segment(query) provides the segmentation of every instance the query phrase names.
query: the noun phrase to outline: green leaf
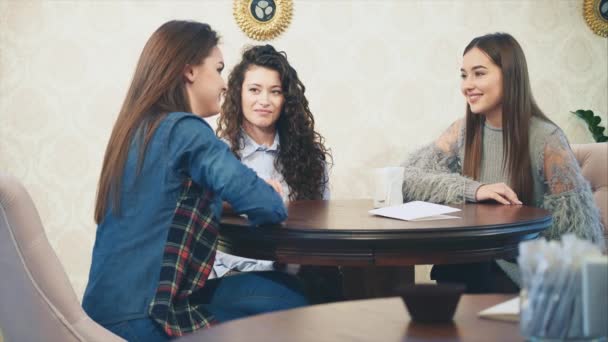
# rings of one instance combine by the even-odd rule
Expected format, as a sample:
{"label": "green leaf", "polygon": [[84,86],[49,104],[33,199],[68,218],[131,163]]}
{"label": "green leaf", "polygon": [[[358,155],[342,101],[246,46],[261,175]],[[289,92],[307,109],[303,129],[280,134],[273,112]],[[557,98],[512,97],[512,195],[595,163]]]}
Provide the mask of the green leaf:
{"label": "green leaf", "polygon": [[582,111],[583,110],[578,110],[575,112],[570,112],[573,114],[579,117],[579,118],[583,118]]}
{"label": "green leaf", "polygon": [[588,130],[591,132],[593,137],[596,142],[604,142],[608,141],[608,137],[606,137],[603,133],[605,130],[605,128],[599,125],[601,122],[601,117],[594,115],[593,111],[589,110],[584,110],[580,109],[576,111],[571,113],[579,117],[584,120],[587,124]]}

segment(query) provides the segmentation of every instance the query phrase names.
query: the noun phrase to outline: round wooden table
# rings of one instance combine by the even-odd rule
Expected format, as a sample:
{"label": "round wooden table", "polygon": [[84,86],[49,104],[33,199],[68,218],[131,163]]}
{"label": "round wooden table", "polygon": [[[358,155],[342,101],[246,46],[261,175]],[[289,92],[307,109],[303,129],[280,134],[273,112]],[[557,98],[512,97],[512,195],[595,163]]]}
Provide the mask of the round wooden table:
{"label": "round wooden table", "polygon": [[326,342],[374,341],[392,342],[403,341],[504,341],[515,342],[524,340],[519,331],[519,324],[512,322],[496,321],[478,318],[477,313],[482,310],[514,297],[505,295],[464,295],[460,300],[453,322],[428,324],[412,322],[402,299],[397,297],[368,300],[351,301],[313,306],[260,315],[225,323],[178,339],[181,342],[207,341],[211,342],[232,341],[264,342],[275,341],[307,342],[312,341]]}
{"label": "round wooden table", "polygon": [[226,216],[222,218],[219,242],[220,250],[240,256],[290,263],[316,265],[364,266],[368,265],[385,266],[463,263],[514,258],[517,254],[518,244],[522,241],[537,238],[542,231],[551,225],[551,215],[547,210],[527,206],[490,204],[453,205],[463,211],[450,214],[461,218],[455,219],[411,222],[369,215],[368,210],[373,209],[371,200],[332,200],[328,201],[295,201],[288,204],[288,220],[281,225],[273,226],[250,227],[245,218],[238,216]]}

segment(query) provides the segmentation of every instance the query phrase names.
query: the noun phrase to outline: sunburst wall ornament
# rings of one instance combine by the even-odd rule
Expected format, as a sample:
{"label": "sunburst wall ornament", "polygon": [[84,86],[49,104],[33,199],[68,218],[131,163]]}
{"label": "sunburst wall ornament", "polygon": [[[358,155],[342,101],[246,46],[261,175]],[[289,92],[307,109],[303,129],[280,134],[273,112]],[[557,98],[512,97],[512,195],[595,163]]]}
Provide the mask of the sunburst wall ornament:
{"label": "sunburst wall ornament", "polygon": [[293,10],[292,0],[234,0],[234,16],[237,23],[243,32],[249,37],[256,40],[271,40],[283,32],[290,24]]}
{"label": "sunburst wall ornament", "polygon": [[583,11],[584,16],[587,23],[590,28],[597,34],[603,37],[608,37],[608,0],[584,0]]}

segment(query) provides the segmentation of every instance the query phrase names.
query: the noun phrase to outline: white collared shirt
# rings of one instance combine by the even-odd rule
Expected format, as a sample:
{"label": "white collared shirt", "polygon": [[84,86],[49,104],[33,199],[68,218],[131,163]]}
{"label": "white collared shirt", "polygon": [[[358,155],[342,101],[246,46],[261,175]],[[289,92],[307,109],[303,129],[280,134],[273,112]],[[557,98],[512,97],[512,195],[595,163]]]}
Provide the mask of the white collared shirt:
{"label": "white collared shirt", "polygon": [[283,194],[282,196],[284,201],[288,201],[289,192],[289,188],[282,175],[276,168],[274,164],[279,152],[280,142],[278,131],[275,135],[272,145],[268,146],[258,144],[242,129],[243,143],[243,147],[240,151],[241,159],[242,163],[255,171],[259,177],[266,180],[271,179],[278,181],[281,185]]}
{"label": "white collared shirt", "polygon": [[[273,179],[281,183],[283,191],[283,200],[287,202],[289,195],[289,188],[281,173],[277,171],[274,164],[279,152],[280,142],[278,131],[275,135],[273,143],[269,146],[258,144],[242,129],[243,143],[243,147],[240,151],[241,158],[241,162],[256,172],[259,177],[263,179]],[[236,270],[241,272],[254,271],[267,271],[274,270],[273,261],[252,259],[240,257],[217,251],[216,258],[212,272],[209,278],[222,277],[231,270]],[[327,183],[323,193],[323,199],[327,200],[330,196],[329,187]],[[293,270],[297,273],[297,268],[292,268],[288,266],[288,271]],[[327,168],[324,176],[328,178]]]}

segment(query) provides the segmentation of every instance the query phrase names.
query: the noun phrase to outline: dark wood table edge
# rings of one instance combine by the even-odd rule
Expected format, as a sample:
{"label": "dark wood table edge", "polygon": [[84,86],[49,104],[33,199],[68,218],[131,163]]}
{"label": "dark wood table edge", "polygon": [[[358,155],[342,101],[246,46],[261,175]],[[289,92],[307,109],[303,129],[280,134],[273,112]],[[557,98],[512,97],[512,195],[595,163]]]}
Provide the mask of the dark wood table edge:
{"label": "dark wood table edge", "polygon": [[[419,323],[412,321],[404,305],[405,316],[403,320],[404,328],[402,341],[408,340],[423,341],[429,340],[436,341],[456,341],[465,340],[488,341],[492,340],[501,341],[523,341],[517,322],[510,322],[484,319],[478,316],[478,312],[492,306],[514,298],[516,295],[492,294],[484,295],[463,295],[458,306],[453,322],[447,323]],[[394,307],[396,301],[401,301],[401,297],[386,297],[315,305],[283,311],[268,313],[223,323],[181,338],[177,340],[183,342],[206,341],[231,341],[236,335],[252,333],[248,328],[255,328],[264,332],[260,339],[256,334],[252,335],[254,341],[278,341],[287,336],[276,336],[266,335],[266,332],[275,332],[274,327],[280,330],[283,322],[294,322],[295,317],[304,318],[314,316],[315,311],[341,308],[335,312],[352,312],[365,307],[381,306],[389,300]],[[488,329],[495,329],[508,333],[501,336],[493,336],[484,335],[477,338],[471,339],[471,334],[488,333]],[[372,337],[368,334],[355,340],[362,341],[376,341],[381,334]],[[336,335],[336,331],[344,331],[349,327],[339,326],[329,335]],[[303,339],[293,335],[289,332],[291,337],[299,341]],[[376,312],[367,313],[364,309],[364,315],[374,314]],[[320,341],[327,341],[322,334]],[[480,326],[479,332],[474,331]],[[353,340],[347,337],[343,340]],[[301,322],[305,326],[307,322]]]}
{"label": "dark wood table edge", "polygon": [[246,226],[246,221],[240,217],[229,217],[222,219],[218,247],[221,251],[245,257],[291,263],[319,265],[366,266],[372,265],[385,266],[401,266],[423,264],[465,263],[498,259],[512,259],[518,255],[518,243],[539,237],[542,231],[550,226],[552,221],[551,214],[545,216],[528,218],[514,222],[456,227],[384,229],[302,229],[292,222],[289,228],[282,226],[262,226],[256,227]]}

